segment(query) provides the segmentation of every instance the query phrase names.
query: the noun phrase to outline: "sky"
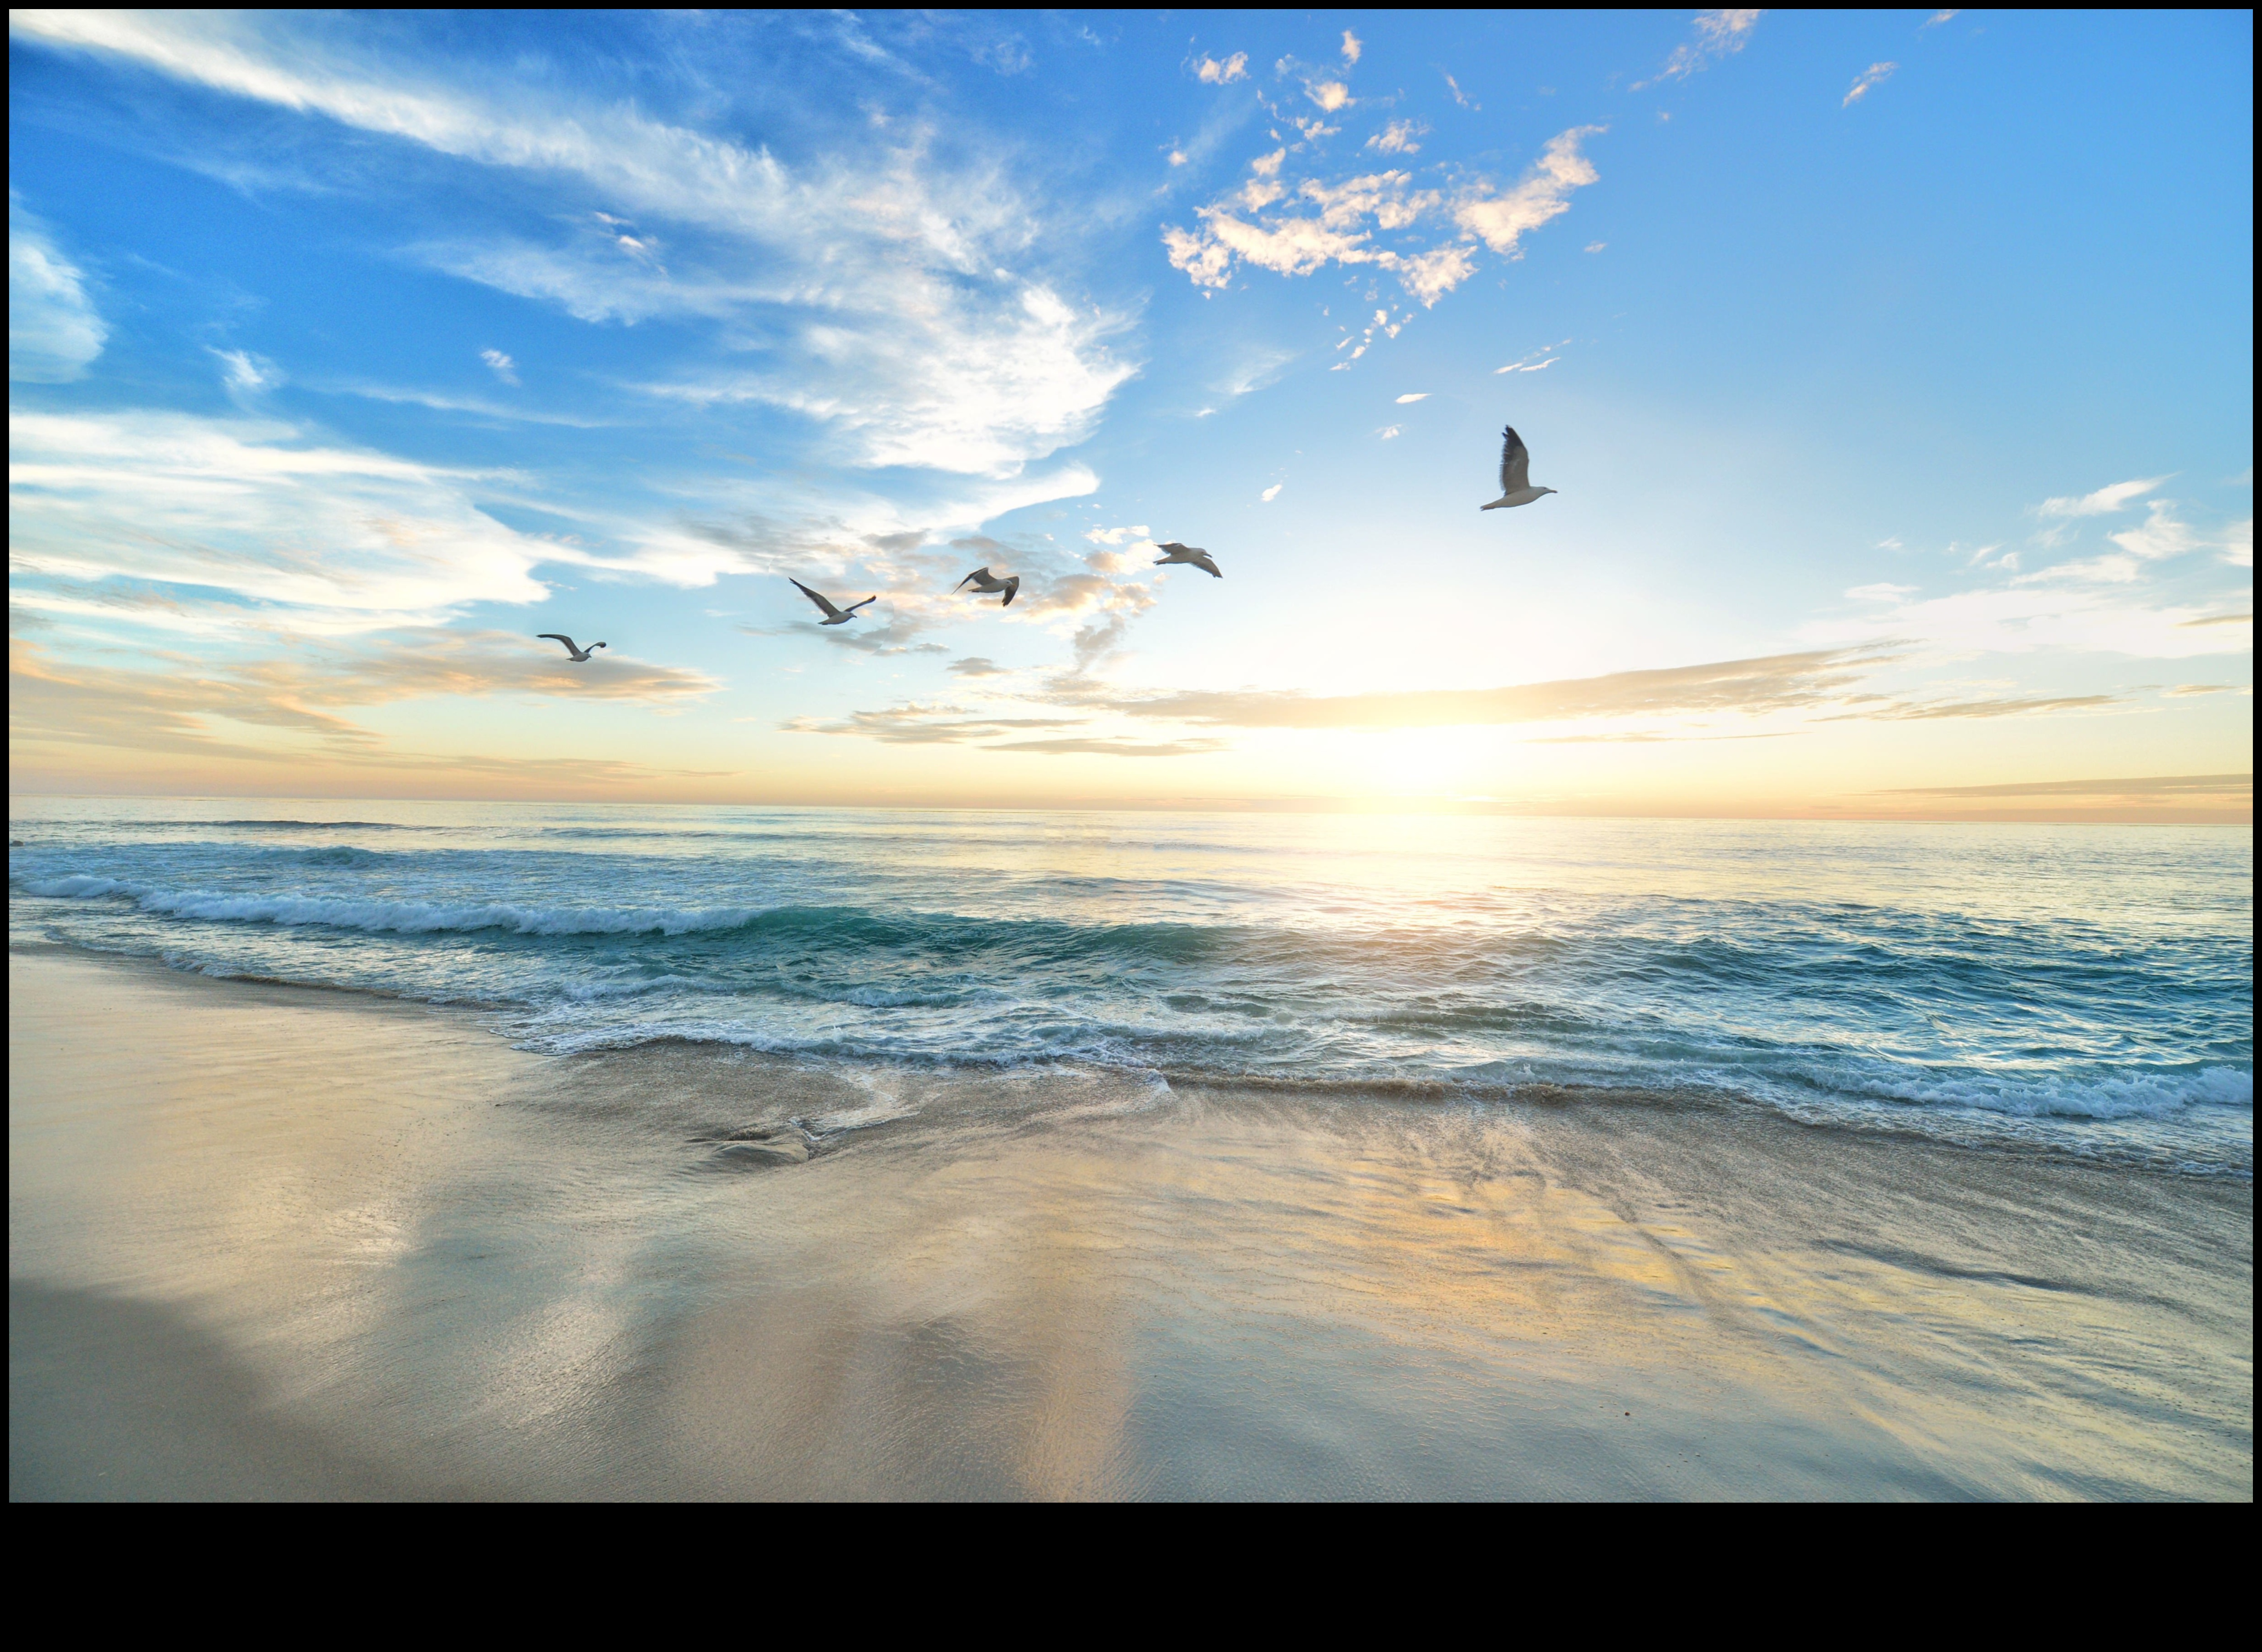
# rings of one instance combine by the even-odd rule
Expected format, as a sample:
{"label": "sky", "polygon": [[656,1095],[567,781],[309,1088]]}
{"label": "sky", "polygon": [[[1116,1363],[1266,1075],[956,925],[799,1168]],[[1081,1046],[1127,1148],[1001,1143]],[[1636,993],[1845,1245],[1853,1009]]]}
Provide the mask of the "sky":
{"label": "sky", "polygon": [[[275,14],[11,13],[11,791],[1087,808],[1362,809],[1779,817],[2251,821],[2252,14],[1916,11],[1851,13]],[[1507,424],[1552,496],[1488,513]],[[1012,606],[953,587],[979,566],[1022,580]],[[1155,564],[1161,541],[1206,546],[1223,574]],[[869,608],[831,628],[789,581]],[[579,665],[542,631],[609,645]]]}

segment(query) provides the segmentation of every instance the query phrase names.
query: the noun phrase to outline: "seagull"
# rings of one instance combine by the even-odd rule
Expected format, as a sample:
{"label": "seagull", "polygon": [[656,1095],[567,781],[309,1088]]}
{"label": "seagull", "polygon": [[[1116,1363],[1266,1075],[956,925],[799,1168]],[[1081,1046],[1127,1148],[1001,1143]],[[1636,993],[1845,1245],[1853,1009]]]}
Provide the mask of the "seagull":
{"label": "seagull", "polygon": [[979,594],[994,594],[1001,590],[1005,594],[1001,607],[1011,606],[1021,581],[1019,575],[1010,575],[1001,579],[992,575],[986,566],[969,574],[954,590],[962,589],[971,582]]}
{"label": "seagull", "polygon": [[827,616],[820,624],[828,626],[844,624],[856,617],[857,610],[876,601],[876,595],[871,596],[844,610],[835,606],[828,598],[796,580],[789,581]]}
{"label": "seagull", "polygon": [[1503,429],[1503,444],[1500,473],[1502,497],[1480,508],[1484,510],[1525,505],[1558,490],[1529,485],[1530,452],[1511,426]]}
{"label": "seagull", "polygon": [[586,650],[576,645],[571,637],[558,633],[539,633],[539,637],[544,639],[558,640],[564,646],[571,660],[575,662],[585,662],[593,658],[593,650],[605,648],[607,644],[602,641],[594,643]]}
{"label": "seagull", "polygon": [[1199,567],[1214,577],[1222,578],[1221,573],[1207,551],[1199,547],[1193,547],[1177,542],[1163,542],[1156,546],[1164,552],[1153,565],[1184,564]]}

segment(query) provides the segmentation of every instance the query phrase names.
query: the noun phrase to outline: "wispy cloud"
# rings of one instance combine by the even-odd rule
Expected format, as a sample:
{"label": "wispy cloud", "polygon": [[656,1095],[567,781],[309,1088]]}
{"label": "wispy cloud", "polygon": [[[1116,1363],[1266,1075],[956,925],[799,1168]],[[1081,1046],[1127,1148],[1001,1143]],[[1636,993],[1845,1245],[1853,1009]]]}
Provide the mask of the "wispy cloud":
{"label": "wispy cloud", "polygon": [[1248,54],[1243,52],[1233,54],[1221,61],[1204,56],[1196,67],[1197,76],[1202,83],[1223,85],[1246,78]]}
{"label": "wispy cloud", "polygon": [[1010,711],[956,704],[910,703],[878,711],[856,711],[839,719],[797,718],[782,725],[789,732],[854,736],[897,746],[963,746],[999,752],[1045,755],[1089,754],[1142,758],[1184,756],[1222,749],[1228,742],[1211,738],[1159,740],[1099,732],[1088,718],[1075,714],[1017,715]]}
{"label": "wispy cloud", "polygon": [[11,380],[38,383],[66,383],[81,378],[103,351],[109,331],[86,292],[83,273],[60,251],[47,226],[25,208],[12,187],[10,195],[10,331],[9,371]]}
{"label": "wispy cloud", "polygon": [[321,393],[348,395],[391,403],[421,406],[437,411],[467,414],[483,419],[524,423],[545,424],[582,429],[601,429],[620,422],[618,418],[593,417],[573,412],[521,406],[486,398],[409,387],[354,381],[301,382],[299,388]]}
{"label": "wispy cloud", "polygon": [[[10,705],[11,741],[286,764],[312,757],[362,767],[461,767],[470,774],[508,772],[508,760],[431,756],[397,750],[388,739],[345,714],[351,711],[427,697],[524,696],[637,702],[664,711],[713,692],[720,684],[700,672],[615,656],[576,668],[545,642],[491,631],[421,628],[389,636],[299,646],[287,653],[217,665],[184,653],[161,655],[155,669],[130,669],[54,659],[31,642],[11,638]],[[581,768],[648,775],[633,765],[599,764]],[[268,732],[272,744],[248,739],[229,727]]]}
{"label": "wispy cloud", "polygon": [[2120,703],[2120,696],[2106,694],[2052,696],[1990,696],[1974,698],[1915,701],[1875,698],[1851,710],[1825,718],[1825,721],[1868,720],[1891,721],[1920,721],[1956,719],[1985,719],[2049,714],[2097,709]]}
{"label": "wispy cloud", "polygon": [[1430,306],[1473,274],[1478,244],[1508,258],[1519,257],[1521,238],[1568,210],[1571,191],[1597,181],[1598,174],[1580,147],[1603,127],[1581,126],[1551,139],[1526,177],[1504,190],[1480,183],[1424,188],[1413,172],[1395,170],[1337,179],[1306,178],[1292,186],[1280,174],[1285,148],[1257,158],[1248,183],[1226,198],[1196,210],[1196,226],[1165,225],[1162,239],[1171,262],[1200,288],[1229,286],[1237,262],[1291,277],[1310,276],[1329,265],[1370,265],[1390,271],[1416,301]]}
{"label": "wispy cloud", "polygon": [[1943,25],[1961,14],[1958,9],[1947,9],[1935,11],[1919,26],[1919,32]]}
{"label": "wispy cloud", "polygon": [[2148,561],[2164,560],[2202,548],[2207,542],[2177,515],[2174,501],[2158,500],[2149,501],[2147,518],[2142,525],[2110,533],[2108,539],[2131,554]]}
{"label": "wispy cloud", "polygon": [[281,386],[285,377],[273,362],[242,350],[213,350],[209,352],[221,364],[223,386],[231,395],[240,400]]}
{"label": "wispy cloud", "polygon": [[515,386],[520,384],[514,359],[508,354],[495,349],[487,349],[480,350],[480,360],[504,383]]}
{"label": "wispy cloud", "polygon": [[1538,372],[1551,366],[1560,358],[1554,353],[1570,342],[1567,339],[1530,352],[1518,360],[1494,370],[1495,376],[1520,372]]}
{"label": "wispy cloud", "polygon": [[[151,413],[44,414],[17,409],[10,417],[11,558],[19,571],[73,587],[121,578],[176,587],[193,595],[199,624],[270,621],[317,635],[435,622],[472,602],[532,602],[547,594],[530,572],[539,561],[586,559],[575,548],[514,532],[478,509],[472,496],[483,480],[476,473],[405,461],[378,453],[325,444],[284,422]],[[50,599],[32,591],[15,599],[33,603]],[[507,491],[507,478],[487,477],[488,485]]]}
{"label": "wispy cloud", "polygon": [[1517,185],[1496,196],[1481,196],[1461,202],[1455,210],[1456,222],[1481,239],[1495,253],[1516,256],[1520,238],[1568,210],[1570,191],[1596,183],[1599,176],[1592,163],[1579,151],[1581,141],[1607,130],[1601,126],[1574,127],[1549,140],[1535,169]]}
{"label": "wispy cloud", "polygon": [[1583,718],[1736,712],[1748,714],[1832,706],[1862,679],[1863,670],[1891,657],[1870,649],[1833,649],[1481,689],[1422,690],[1322,696],[1295,691],[1256,689],[1173,692],[1117,698],[1112,707],[1123,714],[1195,725],[1250,728],[1395,728],[1544,723]]}
{"label": "wispy cloud", "polygon": [[1420,146],[1416,140],[1429,130],[1427,126],[1411,119],[1393,121],[1387,124],[1383,131],[1370,137],[1364,147],[1376,149],[1386,155],[1410,154],[1418,153]]}
{"label": "wispy cloud", "polygon": [[1866,97],[1869,91],[1890,77],[1898,67],[1895,61],[1876,61],[1855,77],[1841,103],[1841,107],[1848,106]]}
{"label": "wispy cloud", "polygon": [[2230,652],[2246,646],[2224,627],[2193,624],[2210,618],[2191,603],[2162,600],[2146,588],[2163,560],[2186,552],[2237,543],[2229,537],[2191,534],[2165,515],[2129,534],[2142,546],[2024,573],[1997,562],[1985,572],[1987,581],[1965,591],[1920,600],[1888,598],[1889,587],[1862,588],[1883,607],[1854,617],[1818,621],[1803,627],[1800,635],[1819,644],[1851,642],[1884,629],[1943,657],[2030,653],[2044,650],[2165,660]]}
{"label": "wispy cloud", "polygon": [[1743,49],[1762,12],[1759,10],[1714,10],[1700,13],[1692,20],[1693,38],[1676,47],[1658,73],[1648,81],[1634,83],[1632,90],[1665,82],[1682,80]]}
{"label": "wispy cloud", "polygon": [[1874,796],[1987,798],[2084,797],[2128,800],[2201,797],[2252,797],[2252,774],[2222,774],[2078,779],[1974,785],[1888,789],[1869,794]]}
{"label": "wispy cloud", "polygon": [[[755,399],[793,408],[848,438],[852,463],[911,464],[999,475],[1082,437],[1116,387],[1135,369],[1109,350],[1121,318],[1097,316],[1043,282],[1012,276],[1036,211],[978,156],[946,170],[921,133],[874,135],[871,147],[799,170],[769,152],[651,118],[632,103],[575,101],[563,93],[450,83],[292,14],[17,12],[11,19],[16,37],[129,61],[181,80],[420,147],[470,164],[549,179],[566,175],[609,206],[551,242],[493,236],[430,244],[423,253],[436,266],[596,322],[682,314],[734,323],[760,314],[761,367],[652,389],[691,397]],[[674,226],[684,245],[663,259],[651,224]]]}
{"label": "wispy cloud", "polygon": [[1364,45],[1352,32],[1347,29],[1342,33],[1342,55],[1346,64],[1354,65],[1359,61]]}
{"label": "wispy cloud", "polygon": [[2135,480],[2112,484],[2085,495],[2053,497],[2034,508],[2034,515],[2043,517],[2080,517],[2115,513],[2125,509],[2138,497],[2156,490],[2172,478],[2165,476],[2144,480]]}

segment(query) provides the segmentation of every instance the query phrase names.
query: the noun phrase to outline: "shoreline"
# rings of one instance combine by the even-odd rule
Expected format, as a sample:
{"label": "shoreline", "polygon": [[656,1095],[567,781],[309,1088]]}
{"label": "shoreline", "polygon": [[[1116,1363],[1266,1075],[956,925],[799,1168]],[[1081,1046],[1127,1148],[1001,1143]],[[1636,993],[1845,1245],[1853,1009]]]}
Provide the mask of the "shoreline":
{"label": "shoreline", "polygon": [[511,1050],[469,1010],[316,987],[246,983],[46,947],[11,949],[11,1497],[2251,1497],[2251,1181],[2119,1169],[1802,1125],[1755,1107],[1648,1108],[1578,1099],[1470,1105],[1289,1086],[1140,1085],[1117,1074],[818,1071],[691,1046],[558,1057]]}
{"label": "shoreline", "polygon": [[2251,1134],[2243,1162],[2204,1163],[2176,1158],[2158,1144],[2078,1143],[2049,1133],[2053,1124],[2074,1122],[2109,1132],[2125,1121],[2075,1115],[2023,1115],[1967,1108],[1895,1115],[1896,1103],[1873,1101],[1865,1107],[1836,1097],[1799,1105],[1726,1087],[1466,1078],[1431,1075],[1407,1078],[1333,1074],[1310,1078],[1113,1065],[1073,1057],[1010,1057],[786,1053],[727,1038],[669,1033],[563,1050],[532,1048],[494,1022],[525,1012],[519,1004],[430,999],[370,986],[186,968],[143,954],[82,947],[66,941],[12,941],[10,956],[76,958],[164,980],[188,978],[253,990],[327,995],[347,1006],[358,1001],[459,1019],[502,1047],[551,1062],[656,1060],[670,1052],[717,1062],[766,1066],[787,1082],[820,1071],[876,1070],[940,1080],[1030,1076],[1096,1078],[1221,1095],[1355,1099],[1408,1105],[1644,1108],[1672,1114],[1755,1111],[1791,1128],[1877,1141],[2152,1175],[2252,1182]]}

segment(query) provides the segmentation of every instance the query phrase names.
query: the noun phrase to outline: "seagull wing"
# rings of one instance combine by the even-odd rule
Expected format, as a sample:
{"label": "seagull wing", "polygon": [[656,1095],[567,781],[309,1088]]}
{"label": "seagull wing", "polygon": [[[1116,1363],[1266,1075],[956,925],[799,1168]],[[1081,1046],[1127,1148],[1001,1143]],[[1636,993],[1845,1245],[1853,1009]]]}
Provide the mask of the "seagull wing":
{"label": "seagull wing", "polygon": [[853,604],[844,611],[848,615],[853,615],[863,607],[876,602],[876,595],[865,598],[861,602]]}
{"label": "seagull wing", "polygon": [[789,577],[789,582],[793,583],[828,617],[838,617],[842,612],[827,597]]}
{"label": "seagull wing", "polygon": [[1504,429],[1500,476],[1503,496],[1528,488],[1529,451],[1511,426]]}
{"label": "seagull wing", "polygon": [[1005,596],[1000,607],[1010,606],[1018,592],[1020,582],[1019,575],[1010,576],[1004,581],[1005,588]]}
{"label": "seagull wing", "polygon": [[560,641],[569,652],[580,652],[571,637],[558,633],[539,633],[538,638]]}
{"label": "seagull wing", "polygon": [[977,583],[977,588],[986,588],[986,583],[990,578],[990,571],[985,566],[971,573],[960,581],[955,590],[963,589],[968,583]]}
{"label": "seagull wing", "polygon": [[1221,572],[1209,553],[1204,550],[1196,550],[1191,559],[1193,564],[1215,577],[1221,578]]}

